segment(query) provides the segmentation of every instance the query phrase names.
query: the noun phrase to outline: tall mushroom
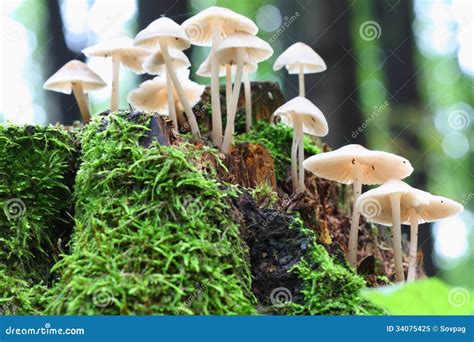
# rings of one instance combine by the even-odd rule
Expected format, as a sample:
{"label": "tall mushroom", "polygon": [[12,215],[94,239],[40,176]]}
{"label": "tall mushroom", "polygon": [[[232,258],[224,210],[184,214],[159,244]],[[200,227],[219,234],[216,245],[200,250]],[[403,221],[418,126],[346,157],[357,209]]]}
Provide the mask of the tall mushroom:
{"label": "tall mushroom", "polygon": [[350,144],[333,151],[320,154],[310,157],[303,162],[304,168],[312,172],[319,177],[345,184],[353,184],[354,198],[348,250],[348,259],[351,265],[356,269],[357,261],[357,253],[358,235],[360,212],[356,206],[356,202],[361,193],[363,184],[381,184],[391,179],[402,179],[408,176],[413,172],[413,168],[408,160],[394,154],[381,151],[372,151],[367,149],[360,145]]}
{"label": "tall mushroom", "polygon": [[119,98],[120,64],[122,64],[138,74],[144,73],[142,65],[145,57],[149,55],[149,51],[145,49],[133,46],[133,40],[127,36],[121,36],[84,49],[82,51],[87,57],[111,57],[112,61],[112,88],[110,109],[113,111],[118,110]]}
{"label": "tall mushroom", "polygon": [[219,63],[217,59],[216,52],[217,47],[223,37],[225,37],[234,32],[239,31],[245,32],[254,35],[258,32],[258,28],[253,21],[246,17],[226,8],[212,6],[200,12],[183,23],[182,26],[193,44],[203,46],[211,46],[211,67],[212,71],[211,82],[212,127],[212,135],[214,144],[220,147],[222,143],[222,124],[219,89]]}
{"label": "tall mushroom", "polygon": [[[167,85],[166,77],[158,76],[153,79],[143,82],[138,88],[131,91],[128,96],[128,101],[134,106],[142,110],[157,112],[164,114],[169,114],[169,104],[168,99],[170,94]],[[200,100],[205,88],[206,87],[188,79],[186,72],[181,72],[178,76],[184,92],[188,100],[192,106],[196,105]],[[184,109],[179,98],[174,90],[172,90],[171,95],[174,101],[173,109],[175,106],[178,113],[177,117]],[[177,124],[175,128],[179,128]]]}
{"label": "tall mushroom", "polygon": [[216,52],[217,57],[221,63],[229,65],[236,65],[236,73],[232,96],[230,103],[230,110],[227,114],[227,120],[225,132],[221,150],[224,154],[228,152],[234,131],[235,117],[237,109],[237,104],[240,92],[242,82],[243,68],[245,61],[256,64],[268,58],[273,54],[273,50],[267,42],[251,34],[243,32],[237,32],[228,36],[220,42]]}
{"label": "tall mushroom", "polygon": [[317,73],[325,71],[327,67],[323,59],[308,45],[300,42],[297,42],[286,49],[276,60],[273,66],[274,71],[278,71],[285,66],[289,74],[299,74],[299,96],[305,97],[305,91],[304,74],[313,73]]}
{"label": "tall mushroom", "polygon": [[165,63],[167,75],[170,76],[187,117],[192,133],[200,138],[200,133],[196,118],[182,86],[180,83],[173,66],[172,60],[169,53],[169,48],[183,50],[190,47],[190,43],[182,27],[172,20],[165,17],[161,17],[151,23],[143,30],[138,33],[134,41],[134,45],[154,49],[159,46],[161,52]]}
{"label": "tall mushroom", "polygon": [[[168,72],[166,74],[166,67],[162,52],[159,50],[155,50],[144,62],[143,67],[146,72],[153,75],[161,75],[166,77],[168,100],[168,110],[170,118],[173,122],[176,128],[178,128],[178,122],[174,103],[175,101],[173,93],[174,93],[174,88],[172,80]],[[173,49],[169,49],[169,53],[172,65],[174,70],[179,73],[181,71],[187,69],[192,65],[187,57],[181,50]]]}
{"label": "tall mushroom", "polygon": [[401,234],[401,223],[407,221],[409,222],[411,213],[415,211],[418,206],[429,203],[428,198],[429,194],[423,191],[413,188],[401,180],[393,179],[386,182],[379,187],[368,191],[359,197],[356,204],[357,209],[366,217],[374,222],[392,226],[392,235],[395,264],[396,279],[399,283],[405,280],[402,259]]}
{"label": "tall mushroom", "polygon": [[90,121],[90,114],[89,103],[87,95],[88,92],[100,89],[106,86],[106,84],[102,78],[90,69],[87,65],[80,61],[76,60],[72,60],[63,66],[44,83],[43,87],[44,89],[68,94],[72,91],[77,102],[83,119],[83,122],[86,123]]}
{"label": "tall mushroom", "polygon": [[[251,91],[251,87],[249,75],[257,70],[257,64],[248,61],[244,61],[243,72],[243,77],[245,98],[246,118],[246,131],[249,131],[252,125],[252,114]],[[226,76],[226,112],[230,112],[230,104],[232,96],[232,75],[235,75],[237,69],[236,65],[222,64],[219,67],[219,77]],[[211,69],[211,61],[209,57],[199,66],[196,74],[203,77],[211,77],[212,72]]]}
{"label": "tall mushroom", "polygon": [[[396,270],[396,276],[398,281],[403,281],[403,276],[400,229],[400,224],[410,225],[410,236],[409,265],[407,279],[408,282],[415,280],[416,276],[416,258],[418,239],[418,226],[423,223],[436,221],[454,216],[460,213],[463,209],[462,205],[445,197],[435,196],[427,192],[413,188],[401,181],[397,180],[390,180],[379,187],[368,191],[359,198],[357,205],[362,214],[370,220],[376,223],[389,226],[393,225],[394,250]],[[397,206],[398,201],[401,204]]]}
{"label": "tall mushroom", "polygon": [[274,116],[280,116],[283,123],[293,128],[293,140],[291,157],[292,165],[291,170],[292,174],[293,190],[301,192],[305,190],[304,179],[304,170],[303,166],[304,154],[304,133],[320,137],[327,135],[328,131],[328,125],[325,117],[321,111],[310,101],[303,97],[296,97],[280,107],[274,112]]}

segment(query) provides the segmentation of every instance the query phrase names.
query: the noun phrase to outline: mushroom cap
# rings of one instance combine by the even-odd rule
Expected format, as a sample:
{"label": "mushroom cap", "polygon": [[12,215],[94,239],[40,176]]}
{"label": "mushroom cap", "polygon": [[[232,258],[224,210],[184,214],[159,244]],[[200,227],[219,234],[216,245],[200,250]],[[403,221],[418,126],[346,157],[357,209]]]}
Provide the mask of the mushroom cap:
{"label": "mushroom cap", "polygon": [[392,179],[402,179],[408,176],[413,172],[413,168],[408,160],[404,158],[394,154],[382,151],[375,151],[369,150],[360,145],[354,144],[350,144],[333,151],[323,153],[309,157],[303,163],[304,168],[312,172],[319,177],[346,184],[352,184],[354,180],[353,168],[356,166],[362,166],[362,184],[380,184]]}
{"label": "mushroom cap", "polygon": [[84,93],[100,89],[106,86],[105,81],[98,75],[90,69],[87,65],[80,61],[76,60],[72,60],[63,66],[44,83],[43,89],[59,92],[66,94],[71,94],[73,83],[81,83],[83,88]]}
{"label": "mushroom cap", "polygon": [[[146,58],[143,64],[143,67],[146,72],[150,74],[159,75],[166,73],[166,68],[163,56],[161,50],[157,50]],[[181,50],[175,49],[169,49],[169,53],[174,70],[178,71],[189,68],[191,64],[188,58]]]}
{"label": "mushroom cap", "polygon": [[398,193],[400,195],[400,222],[403,224],[410,224],[410,217],[413,212],[418,213],[418,223],[422,223],[435,221],[451,217],[460,213],[463,209],[462,205],[445,197],[435,196],[427,192],[412,187],[400,180],[390,180],[377,188],[367,191],[358,198],[356,205],[364,216],[376,223],[389,226],[392,225],[392,214],[390,200],[390,195]]}
{"label": "mushroom cap", "polygon": [[[142,110],[168,115],[169,111],[167,99],[168,90],[167,88],[166,77],[158,76],[151,80],[148,80],[140,84],[139,88],[132,90],[128,95],[128,101],[134,106]],[[178,73],[177,75],[191,107],[194,107],[200,100],[205,88],[206,87],[188,79],[189,73]],[[173,89],[173,95],[177,110],[184,111],[176,91]]]}
{"label": "mushroom cap", "polygon": [[121,63],[133,71],[140,74],[144,72],[142,65],[144,59],[151,53],[147,50],[133,45],[133,40],[127,36],[121,36],[108,40],[82,50],[85,55],[89,57],[112,57],[120,60]]}
{"label": "mushroom cap", "polygon": [[327,135],[328,131],[328,124],[324,115],[313,103],[304,97],[298,96],[287,102],[275,110],[274,115],[276,116],[280,116],[283,123],[293,128],[295,120],[302,120],[303,126],[303,132],[312,135],[321,137]]}
{"label": "mushroom cap", "polygon": [[300,64],[303,64],[303,73],[318,73],[326,70],[326,65],[323,59],[308,45],[300,42],[297,42],[286,49],[276,60],[273,66],[274,71],[280,70],[281,68],[285,66],[289,74],[298,74]]}
{"label": "mushroom cap", "polygon": [[229,64],[233,65],[236,64],[237,50],[239,48],[244,48],[244,61],[251,63],[257,63],[267,59],[273,54],[273,50],[267,42],[258,37],[245,32],[236,32],[223,39],[219,44],[216,50],[216,54],[220,64]]}
{"label": "mushroom cap", "polygon": [[221,37],[225,37],[235,32],[239,31],[246,32],[253,35],[257,34],[258,28],[254,22],[250,19],[229,9],[216,6],[211,6],[183,22],[182,26],[190,40],[194,45],[207,46],[212,46],[212,32],[211,27],[217,23],[222,25],[221,33]]}
{"label": "mushroom cap", "polygon": [[[204,77],[211,77],[211,59],[209,55],[199,67],[195,74]],[[249,62],[244,60],[243,70],[247,73],[252,73],[256,71],[258,67],[256,63]],[[219,77],[226,76],[226,64],[219,64]],[[237,67],[234,63],[231,67],[231,73],[235,75]]]}
{"label": "mushroom cap", "polygon": [[190,43],[185,32],[181,26],[172,20],[166,17],[161,17],[151,23],[144,29],[137,34],[134,40],[134,45],[154,49],[159,45],[159,38],[165,38],[169,48],[173,48],[183,50],[190,47]]}

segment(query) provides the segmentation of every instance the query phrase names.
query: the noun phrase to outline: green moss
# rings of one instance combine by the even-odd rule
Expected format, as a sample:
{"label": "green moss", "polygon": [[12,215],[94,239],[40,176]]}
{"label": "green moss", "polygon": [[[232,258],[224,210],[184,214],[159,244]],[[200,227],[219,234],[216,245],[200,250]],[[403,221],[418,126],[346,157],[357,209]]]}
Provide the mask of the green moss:
{"label": "green moss", "polygon": [[49,267],[55,260],[58,254],[58,241],[60,237],[65,238],[69,216],[68,210],[70,204],[72,175],[74,171],[75,151],[73,138],[60,127],[37,127],[31,126],[21,127],[9,125],[1,125],[0,133],[0,262],[15,271],[16,277],[44,281],[49,277]]}
{"label": "green moss", "polygon": [[355,274],[350,270],[334,260],[328,253],[325,248],[317,243],[313,232],[302,227],[302,223],[297,219],[294,224],[314,239],[309,247],[309,251],[298,264],[294,266],[291,270],[303,283],[301,292],[304,298],[304,304],[292,304],[289,308],[289,313],[295,314],[318,315],[371,315],[384,314],[384,310],[370,302],[362,296],[361,291],[366,285],[362,277]]}
{"label": "green moss", "polygon": [[278,200],[278,195],[269,184],[264,183],[258,185],[254,188],[249,190],[251,195],[257,203],[260,208],[273,208]]}
{"label": "green moss", "polygon": [[[291,165],[291,148],[293,137],[293,130],[290,128],[281,124],[270,124],[264,121],[257,121],[250,132],[236,136],[235,138],[236,142],[244,142],[260,144],[269,150],[274,160],[277,180],[281,180],[286,176],[288,167]],[[305,155],[309,156],[320,153],[320,148],[306,135],[304,141],[305,151]]]}
{"label": "green moss", "polygon": [[106,118],[96,118],[86,129],[82,137],[82,163],[76,178],[76,227],[71,242],[71,254],[65,256],[56,266],[59,278],[51,292],[52,302],[46,311],[51,314],[253,314],[255,300],[250,289],[251,278],[247,258],[247,251],[240,238],[238,226],[231,221],[226,193],[217,181],[193,164],[199,158],[199,154],[188,144],[178,147],[166,147],[154,145],[147,149],[138,145],[138,141],[148,130],[150,115],[131,116],[126,113],[112,113]]}

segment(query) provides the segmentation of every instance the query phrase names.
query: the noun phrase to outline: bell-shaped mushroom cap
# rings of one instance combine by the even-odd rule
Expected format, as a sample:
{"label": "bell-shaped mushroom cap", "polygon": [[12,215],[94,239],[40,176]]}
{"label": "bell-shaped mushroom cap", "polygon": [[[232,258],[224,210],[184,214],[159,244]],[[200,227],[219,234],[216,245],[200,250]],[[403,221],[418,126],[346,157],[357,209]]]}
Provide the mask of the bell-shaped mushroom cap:
{"label": "bell-shaped mushroom cap", "polygon": [[[209,55],[202,64],[201,64],[196,72],[197,75],[204,77],[211,77],[211,59]],[[247,73],[252,73],[256,71],[258,67],[256,63],[244,60],[243,70]],[[219,64],[219,77],[222,77],[226,75],[226,64]],[[234,63],[231,67],[231,73],[235,75],[237,67]]]}
{"label": "bell-shaped mushroom cap", "polygon": [[[157,50],[147,57],[143,64],[143,68],[147,73],[155,75],[161,75],[166,72],[166,68],[165,64],[161,50]],[[188,58],[181,50],[173,49],[169,49],[169,53],[174,70],[178,72],[181,70],[189,68],[191,64]]]}
{"label": "bell-shaped mushroom cap", "polygon": [[[169,111],[167,99],[168,89],[167,91],[166,77],[158,76],[152,80],[148,80],[142,83],[138,88],[131,91],[128,96],[128,101],[134,106],[142,110],[153,112],[158,112],[162,114],[169,114]],[[179,73],[177,75],[180,82],[191,107],[194,107],[200,100],[205,88],[206,87],[188,79],[189,73]],[[179,111],[184,111],[176,91],[173,91],[173,94],[175,102]]]}
{"label": "bell-shaped mushroom cap", "polygon": [[273,54],[273,50],[267,42],[256,36],[243,32],[237,32],[228,36],[220,42],[216,51],[216,54],[220,64],[229,64],[233,65],[236,64],[237,52],[237,48],[244,48],[244,61],[252,63],[257,63],[267,59]]}
{"label": "bell-shaped mushroom cap", "polygon": [[75,83],[81,83],[83,88],[84,93],[100,89],[106,86],[105,81],[98,75],[90,69],[87,65],[80,61],[76,60],[72,60],[63,66],[44,83],[43,88],[49,90],[67,94],[71,94],[72,90],[72,85]]}
{"label": "bell-shaped mushroom cap", "polygon": [[194,45],[207,46],[212,46],[212,25],[221,24],[221,36],[227,36],[237,31],[246,32],[253,35],[257,34],[258,28],[254,22],[250,19],[229,9],[216,6],[212,6],[200,12],[181,24],[190,40]]}
{"label": "bell-shaped mushroom cap", "polygon": [[119,59],[121,63],[136,73],[140,74],[144,72],[142,65],[144,58],[150,54],[150,52],[143,48],[134,46],[132,38],[125,36],[120,36],[105,41],[96,45],[83,49],[82,52],[89,57],[113,57]]}
{"label": "bell-shaped mushroom cap", "polygon": [[448,198],[440,196],[430,195],[428,204],[423,204],[417,208],[417,212],[419,216],[419,221],[420,223],[437,221],[455,216],[462,212],[464,208],[462,204]]}
{"label": "bell-shaped mushroom cap", "polygon": [[304,168],[312,172],[319,177],[346,184],[352,184],[354,180],[353,175],[353,167],[362,167],[362,184],[380,184],[392,179],[402,179],[408,176],[413,172],[413,168],[407,159],[391,153],[380,151],[372,151],[367,149],[360,145],[355,144],[351,144],[342,147],[336,150],[312,156],[306,159],[303,163]]}
{"label": "bell-shaped mushroom cap", "polygon": [[303,126],[303,132],[312,135],[321,137],[327,135],[328,131],[328,125],[325,117],[321,111],[310,101],[303,97],[298,96],[287,102],[275,110],[274,115],[276,116],[280,116],[283,123],[293,128],[295,120],[302,120]]}
{"label": "bell-shaped mushroom cap", "polygon": [[273,67],[274,71],[280,70],[284,65],[290,74],[298,74],[300,64],[303,64],[303,73],[316,73],[321,72],[326,70],[326,65],[324,61],[311,47],[306,44],[299,42],[297,42],[286,49],[276,60]]}
{"label": "bell-shaped mushroom cap", "polygon": [[190,43],[185,32],[181,26],[172,20],[166,17],[161,17],[151,23],[144,29],[137,34],[134,40],[134,44],[137,46],[141,46],[147,48],[154,49],[159,46],[159,39],[164,38],[166,39],[168,47],[183,50],[190,47]]}
{"label": "bell-shaped mushroom cap", "polygon": [[429,200],[432,195],[427,192],[414,188],[402,181],[397,179],[391,179],[377,188],[367,191],[360,196],[357,201],[356,206],[365,217],[376,223],[384,225],[392,225],[392,219],[390,195],[396,194],[400,194],[400,222],[403,224],[410,224],[410,213],[421,206],[429,204]]}

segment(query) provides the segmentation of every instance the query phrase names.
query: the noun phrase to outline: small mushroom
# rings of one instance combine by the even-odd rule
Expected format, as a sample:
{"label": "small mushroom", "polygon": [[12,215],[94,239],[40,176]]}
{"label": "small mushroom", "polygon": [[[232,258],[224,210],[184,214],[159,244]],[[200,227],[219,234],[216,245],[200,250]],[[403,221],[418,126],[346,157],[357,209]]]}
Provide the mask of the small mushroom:
{"label": "small mushroom", "polygon": [[84,49],[82,51],[87,57],[111,57],[112,61],[112,88],[110,110],[115,111],[118,109],[119,97],[120,64],[122,64],[138,74],[144,73],[142,65],[144,58],[149,55],[149,51],[145,49],[133,46],[133,40],[127,36],[122,36],[112,39]]}
{"label": "small mushroom", "polygon": [[323,59],[308,45],[300,42],[297,42],[286,49],[276,60],[273,66],[274,71],[278,71],[285,66],[289,74],[299,74],[299,96],[305,97],[305,91],[304,74],[313,73],[317,73],[325,71],[327,67]]}
{"label": "small mushroom", "polygon": [[88,92],[100,89],[106,86],[106,84],[102,78],[90,69],[87,65],[80,61],[76,60],[72,60],[63,66],[44,83],[43,87],[44,89],[68,94],[72,91],[77,102],[83,119],[83,122],[86,123],[90,121],[90,116],[89,103],[87,95]]}
{"label": "small mushroom", "polygon": [[305,190],[303,161],[304,159],[304,133],[320,137],[327,135],[328,131],[328,125],[325,117],[321,111],[310,101],[303,97],[296,97],[280,107],[274,112],[274,116],[279,116],[284,124],[293,127],[294,131],[291,157],[292,161],[292,174],[293,190],[301,192]]}
{"label": "small mushroom", "polygon": [[[174,95],[173,97],[174,89],[172,80],[169,74],[170,73],[166,73],[166,67],[163,55],[160,50],[155,50],[144,62],[143,67],[146,72],[153,75],[161,75],[166,77],[168,92],[167,90],[168,98],[168,110],[170,118],[173,122],[176,128],[178,127],[178,123],[174,103]],[[181,71],[187,69],[192,65],[187,57],[181,50],[173,49],[169,49],[169,53],[174,70],[179,73]]]}
{"label": "small mushroom", "polygon": [[235,117],[237,109],[237,104],[242,83],[243,67],[246,60],[256,64],[268,58],[273,54],[273,50],[267,42],[251,34],[243,32],[237,32],[228,36],[220,42],[216,52],[217,57],[222,64],[232,65],[236,64],[236,73],[232,97],[230,103],[230,110],[227,114],[227,120],[225,132],[221,150],[224,154],[228,152],[234,131]]}
{"label": "small mushroom", "polygon": [[216,6],[211,6],[183,22],[182,26],[186,32],[192,44],[203,46],[211,46],[211,67],[212,71],[211,80],[212,129],[212,135],[214,144],[220,147],[222,143],[222,124],[219,89],[219,64],[216,54],[216,50],[222,38],[227,36],[237,31],[245,32],[254,35],[258,32],[258,28],[252,20],[229,9]]}
{"label": "small mushroom", "polygon": [[[257,64],[253,63],[249,61],[244,61],[243,71],[243,75],[245,98],[246,120],[246,131],[249,131],[252,125],[252,114],[251,91],[251,87],[249,75],[257,70]],[[230,110],[230,104],[232,96],[232,75],[235,75],[237,69],[236,65],[223,64],[219,66],[219,77],[226,76],[226,112],[228,113]],[[200,66],[196,72],[197,75],[204,77],[211,77],[211,60],[208,56]]]}
{"label": "small mushroom", "polygon": [[[394,224],[394,239],[398,234],[398,230],[395,225],[400,224],[410,225],[410,236],[409,265],[407,278],[407,282],[415,281],[416,275],[416,268],[418,237],[418,228],[419,224],[436,221],[452,217],[462,212],[463,206],[459,203],[447,198],[433,195],[427,192],[413,188],[401,181],[397,180],[390,180],[378,188],[366,192],[359,198],[357,206],[364,216],[376,223],[388,226]],[[403,276],[403,269],[400,270],[401,266],[401,252],[395,254],[399,259],[397,268],[402,275],[397,275],[397,280],[401,281],[401,276]],[[393,198],[398,202],[397,196],[400,196],[400,209],[397,208],[393,209],[391,202]],[[400,211],[398,221],[397,214],[398,210]],[[398,250],[398,235],[396,243]],[[368,208],[377,210],[364,210]]]}
{"label": "small mushroom", "polygon": [[[140,84],[139,88],[132,90],[128,96],[128,101],[134,106],[142,110],[153,112],[158,112],[162,114],[169,114],[169,104],[168,100],[169,96],[169,89],[167,86],[167,81],[165,76],[158,76],[151,80],[148,80]],[[188,79],[188,72],[180,72],[178,76],[184,92],[191,106],[195,106],[200,100],[205,88],[206,87]],[[178,118],[183,114],[184,108],[176,91],[172,91],[171,94],[174,103],[172,108],[176,108]],[[177,124],[175,128],[179,128]]]}
{"label": "small mushroom", "polygon": [[196,118],[182,86],[180,83],[173,66],[172,59],[169,52],[169,48],[183,50],[190,47],[190,43],[182,27],[172,20],[165,17],[161,17],[150,24],[143,30],[139,32],[135,38],[134,45],[152,49],[160,48],[165,64],[167,73],[171,78],[187,117],[192,133],[200,138],[200,133]]}
{"label": "small mushroom", "polygon": [[354,199],[351,225],[348,248],[349,252],[348,259],[351,265],[356,269],[357,261],[357,255],[358,233],[360,213],[356,206],[357,199],[361,194],[362,188],[362,184],[381,184],[391,179],[402,179],[408,176],[413,172],[413,168],[408,160],[394,154],[381,151],[372,151],[367,149],[360,145],[354,144],[350,144],[333,151],[319,154],[306,159],[303,164],[304,168],[312,172],[319,177],[345,184],[353,184]]}

